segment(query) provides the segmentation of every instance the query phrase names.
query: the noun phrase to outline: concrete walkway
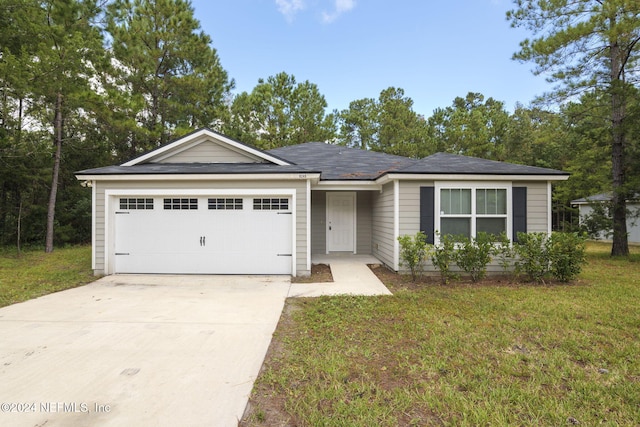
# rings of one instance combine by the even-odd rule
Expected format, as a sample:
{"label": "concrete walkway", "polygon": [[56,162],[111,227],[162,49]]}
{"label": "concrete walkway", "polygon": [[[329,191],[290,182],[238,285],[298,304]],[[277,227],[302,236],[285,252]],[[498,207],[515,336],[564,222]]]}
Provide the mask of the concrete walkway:
{"label": "concrete walkway", "polygon": [[258,374],[282,310],[290,285],[289,276],[186,276],[118,275],[103,278],[91,284],[46,296],[0,309],[0,426],[24,427],[99,426],[160,426],[234,426],[242,416],[255,379]]}
{"label": "concrete walkway", "polygon": [[312,264],[326,264],[330,266],[334,282],[324,283],[292,283],[288,297],[317,297],[327,295],[364,295],[368,296],[383,295],[391,295],[391,293],[370,269],[367,264],[380,264],[379,260],[370,255],[313,255]]}

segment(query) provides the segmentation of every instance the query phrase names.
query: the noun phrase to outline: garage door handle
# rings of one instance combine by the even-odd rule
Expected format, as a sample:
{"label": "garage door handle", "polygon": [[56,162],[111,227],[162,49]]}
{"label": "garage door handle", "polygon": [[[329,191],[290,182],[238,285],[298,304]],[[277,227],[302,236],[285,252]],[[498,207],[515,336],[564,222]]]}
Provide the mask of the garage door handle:
{"label": "garage door handle", "polygon": [[203,238],[204,237],[200,236],[200,246],[204,245],[203,244]]}
{"label": "garage door handle", "polygon": [[202,245],[205,246],[206,246],[206,236],[203,236],[202,239]]}
{"label": "garage door handle", "polygon": [[286,256],[290,257],[293,255],[291,254],[277,254],[277,256]]}

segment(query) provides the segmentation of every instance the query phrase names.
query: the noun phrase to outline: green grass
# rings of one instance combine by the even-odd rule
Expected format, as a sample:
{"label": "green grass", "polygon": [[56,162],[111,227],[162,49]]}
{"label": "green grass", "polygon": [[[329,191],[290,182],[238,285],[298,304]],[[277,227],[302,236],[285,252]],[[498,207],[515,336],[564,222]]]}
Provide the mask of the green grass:
{"label": "green grass", "polygon": [[275,420],[263,417],[274,409],[293,426],[386,426],[415,425],[476,426],[480,425],[519,426],[596,425],[640,425],[640,254],[636,247],[630,259],[614,260],[608,258],[608,246],[590,244],[587,264],[578,282],[569,285],[457,286],[427,286],[419,291],[404,291],[388,297],[330,297],[289,301],[289,312],[276,331],[273,349],[254,388],[251,405],[262,415],[244,425],[272,425]]}
{"label": "green grass", "polygon": [[52,254],[45,254],[43,250],[31,250],[23,252],[19,258],[14,250],[8,249],[0,249],[0,307],[35,298],[50,293],[74,287],[91,282],[97,278],[92,275],[91,264],[91,246],[78,246],[74,247],[56,249]]}

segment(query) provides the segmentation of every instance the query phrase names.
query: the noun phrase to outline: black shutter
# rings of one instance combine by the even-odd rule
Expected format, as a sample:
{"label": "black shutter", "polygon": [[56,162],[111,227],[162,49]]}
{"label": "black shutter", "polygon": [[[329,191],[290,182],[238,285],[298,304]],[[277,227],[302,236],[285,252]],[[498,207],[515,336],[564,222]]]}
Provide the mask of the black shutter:
{"label": "black shutter", "polygon": [[518,243],[517,236],[517,232],[527,232],[527,187],[512,187],[512,197],[513,229],[513,241]]}
{"label": "black shutter", "polygon": [[434,227],[435,214],[434,210],[435,206],[434,201],[434,187],[420,187],[420,230],[427,235],[427,243],[434,244],[434,236],[435,232]]}

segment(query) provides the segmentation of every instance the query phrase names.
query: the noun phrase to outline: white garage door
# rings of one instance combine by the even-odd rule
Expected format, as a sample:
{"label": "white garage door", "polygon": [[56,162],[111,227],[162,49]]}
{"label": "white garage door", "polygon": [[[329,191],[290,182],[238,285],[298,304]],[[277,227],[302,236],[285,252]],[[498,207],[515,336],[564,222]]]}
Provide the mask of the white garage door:
{"label": "white garage door", "polygon": [[292,269],[292,208],[290,198],[261,196],[187,197],[121,197],[116,200],[115,221],[114,269],[116,273],[232,274],[290,274]]}

